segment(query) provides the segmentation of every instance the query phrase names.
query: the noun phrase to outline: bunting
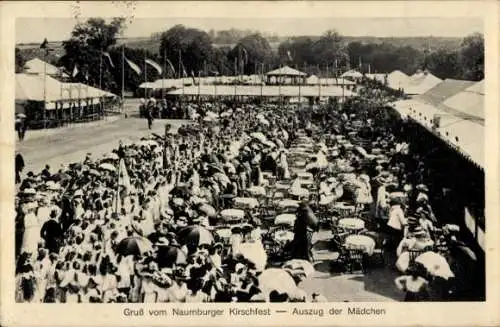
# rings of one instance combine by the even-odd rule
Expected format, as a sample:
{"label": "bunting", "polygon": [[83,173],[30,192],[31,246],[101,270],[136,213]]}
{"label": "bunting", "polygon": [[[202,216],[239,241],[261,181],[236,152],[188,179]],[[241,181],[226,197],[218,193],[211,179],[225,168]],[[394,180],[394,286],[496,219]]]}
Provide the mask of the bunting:
{"label": "bunting", "polygon": [[112,68],[116,68],[115,67],[112,61],[110,54],[107,52],[103,52],[103,56],[104,56],[108,59],[109,63]]}
{"label": "bunting", "polygon": [[159,75],[161,75],[163,71],[160,65],[152,60],[148,59],[145,59],[146,64],[148,64],[154,68],[155,68]]}
{"label": "bunting", "polygon": [[79,71],[76,64],[75,64],[72,74],[72,76],[73,78],[77,76],[79,72]]}
{"label": "bunting", "polygon": [[175,77],[176,74],[176,71],[171,61],[167,58],[166,57],[166,61],[171,69]]}
{"label": "bunting", "polygon": [[130,59],[125,58],[125,60],[131,69],[135,71],[138,75],[140,75],[142,71],[141,70],[138,65],[129,60]]}

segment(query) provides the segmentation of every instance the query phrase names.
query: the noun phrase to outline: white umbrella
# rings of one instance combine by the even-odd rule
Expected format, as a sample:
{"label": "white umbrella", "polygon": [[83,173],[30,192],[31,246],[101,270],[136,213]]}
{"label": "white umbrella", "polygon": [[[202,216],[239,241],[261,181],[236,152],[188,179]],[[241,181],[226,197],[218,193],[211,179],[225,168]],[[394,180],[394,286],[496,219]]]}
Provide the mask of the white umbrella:
{"label": "white umbrella", "polygon": [[103,170],[114,171],[117,169],[111,164],[107,163],[104,163],[100,165],[99,168]]}
{"label": "white umbrella", "polygon": [[142,146],[158,146],[158,143],[156,141],[152,140],[143,140],[137,143],[139,144],[137,145]]}
{"label": "white umbrella", "polygon": [[115,160],[119,160],[120,159],[118,155],[115,153],[109,153],[104,157],[107,159]]}
{"label": "white umbrella", "polygon": [[454,273],[452,272],[448,263],[444,257],[436,252],[428,251],[418,256],[415,260],[415,262],[421,263],[428,271],[431,275],[441,277],[447,279],[454,277]]}
{"label": "white umbrella", "polygon": [[274,290],[280,293],[294,294],[298,290],[294,280],[290,274],[286,271],[282,269],[274,268],[269,268],[262,272],[258,277],[259,283],[259,287],[263,293],[268,294]]}
{"label": "white umbrella", "polygon": [[240,244],[239,248],[239,252],[243,257],[247,259],[251,262],[255,264],[257,271],[262,271],[265,269],[267,262],[267,254],[265,250],[260,242],[254,242],[252,243],[249,242]]}
{"label": "white umbrella", "polygon": [[250,134],[251,137],[256,139],[260,141],[261,142],[266,142],[267,140],[266,136],[263,133],[259,132],[255,132]]}
{"label": "white umbrella", "polygon": [[292,274],[295,272],[302,272],[304,273],[306,277],[308,277],[312,276],[315,272],[314,266],[308,261],[307,260],[297,259],[293,259],[288,261],[284,264],[282,268],[291,270]]}

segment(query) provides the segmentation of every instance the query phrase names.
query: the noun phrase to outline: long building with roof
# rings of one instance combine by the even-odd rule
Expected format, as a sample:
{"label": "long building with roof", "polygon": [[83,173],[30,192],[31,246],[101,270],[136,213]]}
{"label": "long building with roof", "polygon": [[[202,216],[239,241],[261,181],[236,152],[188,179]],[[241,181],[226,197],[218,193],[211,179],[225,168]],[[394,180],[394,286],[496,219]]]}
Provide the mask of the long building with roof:
{"label": "long building with roof", "polygon": [[406,100],[400,100],[393,104],[394,109],[398,112],[405,123],[406,129],[412,144],[416,145],[417,151],[428,164],[432,166],[438,191],[435,196],[446,198],[449,203],[448,211],[439,215],[445,217],[452,223],[459,225],[477,242],[478,247],[484,250],[485,246],[485,230],[484,195],[486,159],[485,136],[484,81],[478,82],[446,79],[423,93]]}

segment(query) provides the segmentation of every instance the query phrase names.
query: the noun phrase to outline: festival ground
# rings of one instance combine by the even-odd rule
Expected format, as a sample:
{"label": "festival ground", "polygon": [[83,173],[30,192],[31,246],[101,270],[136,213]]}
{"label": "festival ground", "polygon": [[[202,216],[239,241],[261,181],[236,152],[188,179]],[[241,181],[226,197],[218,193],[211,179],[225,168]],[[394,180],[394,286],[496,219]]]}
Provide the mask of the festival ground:
{"label": "festival ground", "polygon": [[[162,135],[164,131],[164,124],[169,123],[172,127],[171,132],[176,132],[179,126],[189,122],[181,120],[156,120],[151,131],[147,129],[147,120],[134,117],[133,106],[129,104],[126,109],[130,118],[123,118],[91,126],[72,127],[44,136],[39,135],[30,137],[29,133],[25,141],[16,143],[16,149],[24,156],[27,167],[25,171],[39,171],[48,163],[54,171],[62,164],[68,164],[82,160],[88,152],[99,157],[117,147],[119,140],[126,142],[136,141],[152,132]],[[331,231],[322,230],[314,236],[315,245],[313,251],[316,272],[313,277],[302,282],[301,287],[308,293],[322,293],[329,301],[338,302],[376,302],[401,301],[404,297],[404,293],[399,291],[394,285],[394,278],[398,276],[397,272],[389,265],[378,269],[372,269],[362,274],[343,274],[331,272],[330,263],[336,258],[337,254],[329,249],[327,240],[331,238]],[[395,262],[387,257],[390,253],[386,253],[386,262]]]}

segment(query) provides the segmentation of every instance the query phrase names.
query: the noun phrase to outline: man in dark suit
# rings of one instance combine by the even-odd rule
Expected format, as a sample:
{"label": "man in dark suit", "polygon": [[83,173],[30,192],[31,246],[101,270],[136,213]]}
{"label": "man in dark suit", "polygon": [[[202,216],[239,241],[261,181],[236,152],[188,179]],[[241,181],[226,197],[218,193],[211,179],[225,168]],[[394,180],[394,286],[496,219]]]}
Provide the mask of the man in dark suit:
{"label": "man in dark suit", "polygon": [[25,166],[24,160],[23,156],[19,153],[17,153],[15,159],[15,183],[17,184],[21,182],[21,173]]}
{"label": "man in dark suit", "polygon": [[61,226],[56,219],[57,212],[52,211],[50,215],[50,219],[44,223],[41,229],[41,236],[45,241],[45,246],[49,251],[51,253],[58,253],[62,242],[63,236],[63,231]]}

